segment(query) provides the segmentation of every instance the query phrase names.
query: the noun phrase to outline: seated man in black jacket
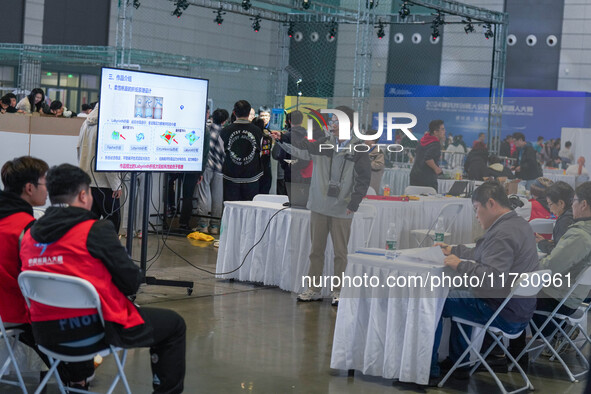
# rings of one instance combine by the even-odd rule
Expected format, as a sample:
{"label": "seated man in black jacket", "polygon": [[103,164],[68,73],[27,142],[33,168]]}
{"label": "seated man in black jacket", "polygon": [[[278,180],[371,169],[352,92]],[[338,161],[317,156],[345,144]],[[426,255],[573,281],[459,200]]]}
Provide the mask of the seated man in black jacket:
{"label": "seated man in black jacket", "polygon": [[[37,342],[46,347],[65,354],[89,353],[101,347],[103,340],[110,344],[123,348],[150,347],[154,393],[182,393],[185,372],[185,324],[183,318],[175,312],[166,309],[137,307],[126,297],[136,293],[142,280],[142,273],[129,257],[120,242],[111,221],[98,219],[90,210],[92,206],[92,195],[90,189],[90,177],[80,168],[66,163],[48,170],[46,184],[52,206],[46,210],[46,214],[27,231],[22,239],[20,254],[23,272],[29,270],[76,276],[91,282],[100,296],[105,323],[104,336],[102,326],[94,310],[84,309],[61,309],[33,303],[30,310],[34,336]],[[94,343],[87,343],[94,335],[98,338]],[[77,345],[84,338],[86,345]]]}

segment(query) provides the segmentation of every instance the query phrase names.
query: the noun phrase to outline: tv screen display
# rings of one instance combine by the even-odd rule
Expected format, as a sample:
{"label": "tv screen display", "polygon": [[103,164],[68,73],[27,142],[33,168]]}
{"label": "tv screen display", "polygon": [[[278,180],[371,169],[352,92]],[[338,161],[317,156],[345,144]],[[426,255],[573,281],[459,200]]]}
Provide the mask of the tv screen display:
{"label": "tv screen display", "polygon": [[103,68],[101,75],[98,130],[97,134],[96,171],[120,171],[180,172],[201,171],[203,167],[202,155],[206,118],[206,109],[208,89],[208,80],[111,68]]}

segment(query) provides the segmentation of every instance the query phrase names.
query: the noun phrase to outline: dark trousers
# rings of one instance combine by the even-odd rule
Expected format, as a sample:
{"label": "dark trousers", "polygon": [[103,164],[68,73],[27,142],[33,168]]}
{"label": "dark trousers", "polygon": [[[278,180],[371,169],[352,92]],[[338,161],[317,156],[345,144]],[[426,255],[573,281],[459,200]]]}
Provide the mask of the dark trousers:
{"label": "dark trousers", "polygon": [[277,194],[280,195],[287,195],[287,190],[286,183],[285,179],[277,179]]}
{"label": "dark trousers", "polygon": [[186,341],[186,328],[184,319],[174,311],[160,308],[141,307],[140,311],[145,323],[142,327],[143,333],[133,329],[133,334],[126,335],[125,329],[121,331],[119,337],[123,347],[129,348],[138,347],[135,339],[142,336],[146,338],[142,343],[142,347],[150,347],[151,365],[154,393],[182,393],[184,388]]}
{"label": "dark trousers", "polygon": [[193,196],[196,185],[202,173],[200,172],[192,172],[183,174],[182,185],[183,185],[181,214],[178,222],[182,225],[188,225],[190,220],[193,208]]}
{"label": "dark trousers", "polygon": [[[63,362],[58,366],[58,370],[61,380],[66,383],[83,381],[94,373],[94,363],[93,359],[88,361],[73,363],[67,363]],[[36,352],[48,368],[50,368],[50,364],[47,355],[39,350],[33,335],[31,324],[22,324],[15,327],[9,327],[19,329],[23,331],[19,336],[19,341],[28,346]]]}
{"label": "dark trousers", "polygon": [[259,194],[259,181],[248,183],[235,183],[231,181],[224,179],[224,201],[252,201],[255,195]]}
{"label": "dark trousers", "polygon": [[101,218],[110,220],[113,224],[117,233],[119,232],[121,220],[120,211],[120,199],[113,198],[113,191],[109,188],[99,188],[91,187],[91,191],[93,199],[92,212]]}

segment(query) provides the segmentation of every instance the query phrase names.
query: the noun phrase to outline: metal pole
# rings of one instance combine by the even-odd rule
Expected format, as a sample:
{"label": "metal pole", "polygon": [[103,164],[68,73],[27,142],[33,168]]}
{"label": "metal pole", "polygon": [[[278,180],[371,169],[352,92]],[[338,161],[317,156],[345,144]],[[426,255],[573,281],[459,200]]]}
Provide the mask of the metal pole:
{"label": "metal pole", "polygon": [[132,258],[133,234],[135,218],[136,201],[135,197],[136,193],[137,175],[137,172],[132,172],[131,175],[128,200],[128,204],[127,204],[129,212],[128,213],[127,233],[126,246],[129,257]]}

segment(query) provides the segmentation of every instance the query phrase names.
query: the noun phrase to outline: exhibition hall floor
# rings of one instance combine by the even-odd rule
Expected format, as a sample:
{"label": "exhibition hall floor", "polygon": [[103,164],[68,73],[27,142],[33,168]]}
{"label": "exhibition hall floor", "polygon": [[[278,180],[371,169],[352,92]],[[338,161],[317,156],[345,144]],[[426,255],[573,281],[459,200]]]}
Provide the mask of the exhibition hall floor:
{"label": "exhibition hall floor", "polygon": [[[160,258],[147,273],[162,279],[193,280],[195,285],[193,294],[188,297],[185,289],[155,286],[142,286],[136,301],[141,305],[173,309],[183,316],[187,325],[187,371],[185,381],[185,393],[339,393],[411,393],[416,392],[439,393],[470,393],[497,392],[497,387],[487,373],[477,373],[469,381],[451,380],[444,389],[430,388],[425,389],[355,372],[355,377],[349,377],[346,371],[330,370],[332,338],[337,309],[331,306],[329,301],[302,304],[296,303],[295,295],[275,288],[246,283],[224,281],[197,270],[181,260],[168,249],[164,249]],[[582,393],[585,382],[570,384],[560,367],[544,359],[529,366],[530,376],[537,393]],[[151,393],[150,355],[147,349],[130,350],[125,369],[133,393]],[[193,245],[183,237],[170,237],[166,244],[199,267],[214,271],[217,252],[210,244]],[[91,390],[105,393],[115,372],[115,365],[111,357],[107,357],[97,371]],[[518,373],[498,375],[505,382],[522,383]],[[0,393],[20,393],[18,388],[0,384]],[[36,380],[29,375],[26,379],[28,391],[35,392]],[[151,237],[148,257],[154,256],[156,239]],[[46,393],[58,393],[57,385],[51,382]],[[139,241],[135,242],[134,257],[139,255]],[[123,387],[120,383],[114,392],[123,393]]]}

